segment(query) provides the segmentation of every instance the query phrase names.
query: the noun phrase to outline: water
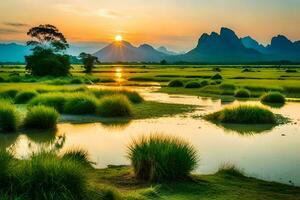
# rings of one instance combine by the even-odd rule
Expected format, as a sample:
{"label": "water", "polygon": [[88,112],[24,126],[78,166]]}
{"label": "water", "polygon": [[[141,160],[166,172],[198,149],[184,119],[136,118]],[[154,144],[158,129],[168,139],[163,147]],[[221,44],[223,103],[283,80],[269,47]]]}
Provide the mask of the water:
{"label": "water", "polygon": [[228,103],[224,103],[220,100],[216,99],[179,95],[170,95],[158,93],[151,93],[156,88],[134,88],[140,91],[147,100],[153,100],[170,103],[178,103],[198,105],[202,106],[197,112],[182,116],[167,117],[155,119],[137,120],[115,124],[92,123],[80,124],[63,123],[58,125],[58,130],[54,133],[31,133],[25,132],[18,135],[0,135],[0,145],[14,149],[16,153],[19,157],[26,157],[29,152],[41,145],[46,146],[52,145],[63,138],[58,138],[58,136],[64,136],[64,143],[62,150],[72,147],[80,147],[88,150],[97,168],[103,168],[110,164],[116,165],[131,164],[126,157],[127,147],[132,138],[147,134],[159,133],[173,135],[180,137],[188,141],[195,146],[199,153],[200,161],[199,165],[195,172],[205,174],[215,173],[220,165],[228,163],[235,165],[244,171],[247,175],[267,180],[280,182],[290,184],[300,185],[300,172],[299,168],[300,164],[300,128],[299,124],[300,120],[299,103],[288,102],[286,105],[280,108],[272,108],[273,112],[284,115],[293,121],[290,123],[274,127],[266,125],[230,125],[226,127],[221,127],[206,121],[196,116],[218,110],[229,104],[261,104],[258,102],[252,101],[240,102],[236,101]]}

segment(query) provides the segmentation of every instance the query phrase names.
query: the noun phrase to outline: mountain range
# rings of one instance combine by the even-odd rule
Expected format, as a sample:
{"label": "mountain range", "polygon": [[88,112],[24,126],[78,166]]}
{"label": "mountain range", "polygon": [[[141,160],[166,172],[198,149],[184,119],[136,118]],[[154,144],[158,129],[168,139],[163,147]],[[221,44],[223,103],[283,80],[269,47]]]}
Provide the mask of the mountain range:
{"label": "mountain range", "polygon": [[[97,57],[102,62],[159,62],[163,59],[171,63],[174,62],[195,62],[218,63],[234,63],[249,62],[272,61],[283,61],[281,60],[296,62],[300,62],[300,41],[291,41],[286,36],[280,35],[276,36],[271,39],[271,43],[265,46],[261,44],[251,37],[249,36],[241,38],[238,37],[233,30],[226,28],[221,28],[220,33],[213,32],[209,34],[205,33],[200,37],[195,48],[185,53],[180,54],[173,52],[162,46],[156,49],[148,44],[144,44],[137,47],[125,41],[116,41],[95,52],[93,55]],[[29,48],[24,45],[12,43],[8,44],[0,44],[0,62],[24,62],[24,55],[30,54]]]}

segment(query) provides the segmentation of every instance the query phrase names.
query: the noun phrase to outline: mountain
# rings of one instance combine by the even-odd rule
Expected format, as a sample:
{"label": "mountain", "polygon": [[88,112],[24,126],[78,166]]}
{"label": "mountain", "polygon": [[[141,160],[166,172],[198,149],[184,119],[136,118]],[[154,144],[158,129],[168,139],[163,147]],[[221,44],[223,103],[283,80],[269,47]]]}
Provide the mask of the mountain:
{"label": "mountain", "polygon": [[261,44],[259,44],[256,40],[255,41],[252,37],[248,36],[247,37],[241,38],[241,41],[243,45],[247,48],[251,48],[256,50],[261,53],[265,53],[263,54],[267,53],[267,51],[266,47]]}
{"label": "mountain", "polygon": [[3,43],[1,44],[0,45],[0,62],[24,62],[25,60],[24,56],[27,55],[28,55],[31,53],[30,48],[24,45],[22,45],[14,43]]}
{"label": "mountain", "polygon": [[168,50],[166,47],[162,46],[156,49],[156,50],[165,54],[170,55],[178,55],[179,53]]}
{"label": "mountain", "polygon": [[147,44],[140,45],[139,47],[136,47],[125,41],[117,41],[112,43],[100,50],[93,54],[95,56],[102,62],[158,62],[167,57],[167,55],[154,49],[153,47]]}
{"label": "mountain", "polygon": [[262,54],[256,50],[250,48],[246,48],[241,41],[237,36],[234,31],[223,27],[220,32],[220,34],[213,32],[209,35],[210,34],[205,33],[201,36],[196,47],[192,50],[184,55],[170,57],[169,60],[185,61],[194,62],[249,62],[254,60],[258,61],[262,60]]}

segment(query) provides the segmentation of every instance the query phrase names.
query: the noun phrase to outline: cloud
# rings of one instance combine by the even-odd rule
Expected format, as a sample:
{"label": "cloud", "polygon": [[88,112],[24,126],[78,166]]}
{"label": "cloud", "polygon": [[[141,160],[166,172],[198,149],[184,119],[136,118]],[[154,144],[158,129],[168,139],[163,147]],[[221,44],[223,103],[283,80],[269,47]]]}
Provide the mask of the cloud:
{"label": "cloud", "polygon": [[3,25],[14,27],[27,27],[28,25],[28,24],[16,22],[4,22]]}
{"label": "cloud", "polygon": [[0,28],[0,33],[1,35],[10,34],[21,33],[22,31],[16,29],[4,28]]}
{"label": "cloud", "polygon": [[112,10],[106,9],[99,9],[96,13],[98,16],[108,18],[116,18],[121,17],[121,14],[118,13]]}

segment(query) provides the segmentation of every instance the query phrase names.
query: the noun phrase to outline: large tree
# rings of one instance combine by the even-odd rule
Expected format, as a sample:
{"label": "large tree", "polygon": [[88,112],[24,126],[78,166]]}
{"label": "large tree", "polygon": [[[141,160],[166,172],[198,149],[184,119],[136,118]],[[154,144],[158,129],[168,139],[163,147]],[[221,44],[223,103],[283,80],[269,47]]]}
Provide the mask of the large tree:
{"label": "large tree", "polygon": [[45,25],[41,25],[32,28],[28,31],[27,35],[33,38],[27,42],[27,45],[32,47],[33,54],[25,57],[27,65],[26,64],[26,69],[31,72],[31,74],[39,76],[51,75],[54,76],[63,76],[68,74],[71,67],[69,59],[69,56],[64,54],[64,50],[66,50],[69,46],[65,37],[56,27],[52,25],[47,24]]}
{"label": "large tree", "polygon": [[98,58],[90,54],[89,54],[82,52],[79,56],[79,57],[81,60],[86,73],[90,73],[94,67],[95,62],[96,63],[99,63]]}

